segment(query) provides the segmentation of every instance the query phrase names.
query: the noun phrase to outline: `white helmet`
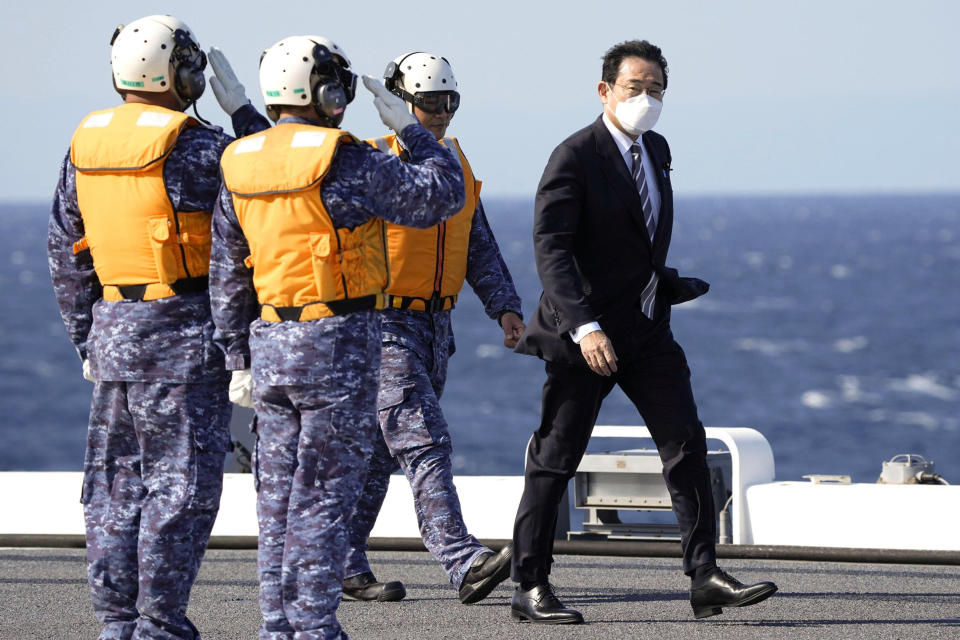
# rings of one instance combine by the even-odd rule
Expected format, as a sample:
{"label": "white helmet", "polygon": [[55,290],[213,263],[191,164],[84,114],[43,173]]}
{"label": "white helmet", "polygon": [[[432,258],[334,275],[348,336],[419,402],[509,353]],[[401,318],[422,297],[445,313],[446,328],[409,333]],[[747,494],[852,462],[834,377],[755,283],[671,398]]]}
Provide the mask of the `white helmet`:
{"label": "white helmet", "polygon": [[338,61],[340,65],[346,68],[350,68],[351,64],[345,52],[335,43],[329,39],[323,36],[313,35],[305,36],[317,43],[325,46],[333,54],[342,58]]}
{"label": "white helmet", "polygon": [[335,127],[339,125],[343,118],[345,107],[355,97],[356,77],[350,70],[349,60],[343,50],[327,38],[320,36],[290,36],[278,42],[263,52],[260,62],[259,79],[264,102],[269,116],[275,121],[279,118],[279,105],[298,106],[313,106],[323,123]]}
{"label": "white helmet", "polygon": [[440,94],[434,97],[446,97],[444,105],[450,113],[455,112],[459,105],[458,85],[451,66],[445,57],[423,52],[411,52],[394,59],[387,67],[384,74],[384,83],[386,88],[409,103],[411,111],[414,105],[433,113],[440,104],[425,104],[421,94]]}
{"label": "white helmet", "polygon": [[171,91],[177,96],[184,108],[199,98],[207,84],[202,71],[206,65],[206,57],[188,26],[176,18],[165,15],[154,15],[138,19],[127,25],[118,27],[112,39],[111,60],[115,89],[122,94],[129,90],[160,93]]}

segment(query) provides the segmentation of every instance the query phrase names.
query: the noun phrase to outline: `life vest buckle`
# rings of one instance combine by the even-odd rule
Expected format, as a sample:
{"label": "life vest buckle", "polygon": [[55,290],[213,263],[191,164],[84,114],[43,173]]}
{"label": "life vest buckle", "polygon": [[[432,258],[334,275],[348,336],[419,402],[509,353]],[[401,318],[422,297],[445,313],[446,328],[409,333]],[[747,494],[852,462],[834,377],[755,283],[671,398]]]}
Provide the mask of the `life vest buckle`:
{"label": "life vest buckle", "polygon": [[455,305],[457,297],[456,295],[450,296],[442,296],[435,292],[429,299],[424,301],[425,309],[429,313],[437,313],[446,310],[452,310]]}
{"label": "life vest buckle", "polygon": [[444,302],[444,298],[440,296],[435,292],[425,303],[425,310],[429,313],[436,313],[442,310]]}

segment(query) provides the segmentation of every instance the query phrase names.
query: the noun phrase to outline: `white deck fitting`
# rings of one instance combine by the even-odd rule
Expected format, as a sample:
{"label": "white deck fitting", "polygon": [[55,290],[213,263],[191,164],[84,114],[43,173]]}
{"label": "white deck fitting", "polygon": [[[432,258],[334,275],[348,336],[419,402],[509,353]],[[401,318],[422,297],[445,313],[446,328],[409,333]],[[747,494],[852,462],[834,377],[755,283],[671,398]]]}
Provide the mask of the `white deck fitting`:
{"label": "white deck fitting", "polygon": [[[79,472],[0,472],[0,534],[41,534],[84,535],[83,512],[79,500],[83,474]],[[523,476],[460,476],[455,479],[465,521],[472,534],[483,539],[512,539],[513,524],[523,487]],[[252,474],[226,473],[224,479],[224,487],[219,514],[213,530],[212,536],[257,536],[256,499]],[[404,476],[392,475],[382,510],[371,536],[420,538],[410,485]]]}
{"label": "white deck fitting", "polygon": [[57,535],[84,534],[84,519],[80,499],[83,477],[83,472],[0,472],[0,534],[46,534]]}
{"label": "white deck fitting", "polygon": [[[960,551],[960,485],[815,484],[803,482],[775,482],[774,459],[769,444],[758,431],[746,428],[706,428],[707,438],[723,441],[731,454],[733,544]],[[0,472],[0,534],[84,534],[83,512],[78,500],[83,477],[81,472]],[[516,510],[523,488],[523,476],[462,476],[455,478],[465,521],[471,533],[482,539],[511,539]],[[257,536],[256,499],[251,474],[227,473],[220,510],[213,536]],[[394,475],[372,537],[420,538],[411,493],[406,477]],[[647,428],[638,426],[596,426],[593,438],[650,438]]]}
{"label": "white deck fitting", "polygon": [[[458,476],[455,481],[465,522],[470,533],[481,539],[512,539],[514,519],[523,488],[523,476]],[[237,474],[227,473],[225,478],[221,509],[211,535],[218,536],[256,536],[258,532],[256,517],[256,498],[251,474]],[[405,475],[391,475],[388,492],[371,535],[376,537],[420,538],[411,489]]]}
{"label": "white deck fitting", "polygon": [[[865,483],[845,484],[815,484],[811,482],[775,482],[775,469],[772,451],[766,439],[757,430],[746,428],[706,428],[706,438],[722,441],[731,451],[733,543],[749,545],[791,545],[814,547],[960,551],[960,486],[926,485],[896,485]],[[592,437],[651,438],[646,427],[628,426],[596,426]]]}
{"label": "white deck fitting", "polygon": [[[749,506],[745,498],[747,488],[755,484],[772,482],[775,477],[775,465],[772,451],[764,436],[754,429],[738,427],[709,427],[705,429],[707,439],[721,440],[730,451],[732,475],[730,489],[733,495],[732,506],[733,544],[755,544],[751,534]],[[643,426],[595,426],[591,438],[641,438],[652,439],[648,429]]]}
{"label": "white deck fitting", "polygon": [[771,545],[960,551],[960,486],[925,485],[845,484],[815,484],[808,482],[776,482],[748,487],[746,494],[750,515],[752,544]]}

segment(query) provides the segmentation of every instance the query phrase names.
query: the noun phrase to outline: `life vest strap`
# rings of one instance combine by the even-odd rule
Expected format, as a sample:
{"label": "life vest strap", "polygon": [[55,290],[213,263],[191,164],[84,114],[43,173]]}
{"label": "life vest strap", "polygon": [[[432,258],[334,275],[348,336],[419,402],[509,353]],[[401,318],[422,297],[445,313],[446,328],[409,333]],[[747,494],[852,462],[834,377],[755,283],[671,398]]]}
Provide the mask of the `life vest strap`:
{"label": "life vest strap", "polygon": [[103,285],[103,300],[114,302],[125,300],[142,301],[149,301],[171,297],[188,293],[195,293],[207,290],[209,286],[208,276],[181,279],[169,284],[161,283],[152,283],[129,285]]}
{"label": "life vest strap", "polygon": [[457,295],[447,296],[441,296],[435,295],[428,299],[420,297],[404,296],[393,295],[391,298],[390,306],[396,309],[422,311],[433,313],[441,311],[453,309],[457,300]]}
{"label": "life vest strap", "polygon": [[300,306],[278,306],[267,304],[261,304],[261,319],[270,322],[299,321],[306,321],[347,314],[359,311],[382,309],[389,305],[388,296],[381,294],[373,294],[367,296],[322,302],[315,302]]}

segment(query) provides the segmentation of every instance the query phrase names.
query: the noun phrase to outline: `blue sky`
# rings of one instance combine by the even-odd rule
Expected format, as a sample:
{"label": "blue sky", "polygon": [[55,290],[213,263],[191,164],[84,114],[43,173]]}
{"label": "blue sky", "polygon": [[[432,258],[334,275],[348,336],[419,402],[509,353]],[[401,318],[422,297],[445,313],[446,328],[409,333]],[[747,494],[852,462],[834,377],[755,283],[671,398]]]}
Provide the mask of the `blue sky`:
{"label": "blue sky", "polygon": [[[4,45],[0,108],[8,142],[0,159],[0,200],[48,200],[73,129],[86,112],[117,103],[109,78],[109,39],[116,25],[152,13],[170,13],[188,22],[205,48],[217,44],[227,53],[256,106],[262,108],[255,74],[261,50],[286,35],[312,33],[328,36],[345,48],[357,71],[379,76],[389,59],[413,49],[442,53],[452,62],[464,100],[450,130],[461,142],[488,195],[531,197],[546,159],[556,143],[601,113],[596,91],[602,54],[612,43],[643,37],[661,46],[670,65],[670,82],[658,130],[669,139],[674,155],[674,187],[679,196],[705,194],[960,191],[960,37],[960,3],[948,1],[683,2],[525,3],[494,0],[483,3],[296,2],[281,10],[246,0],[229,3],[106,1],[92,3],[11,0],[0,7],[0,31]],[[364,138],[384,133],[369,95],[363,90],[348,110],[343,127]],[[203,117],[230,128],[209,89],[199,104]]]}

